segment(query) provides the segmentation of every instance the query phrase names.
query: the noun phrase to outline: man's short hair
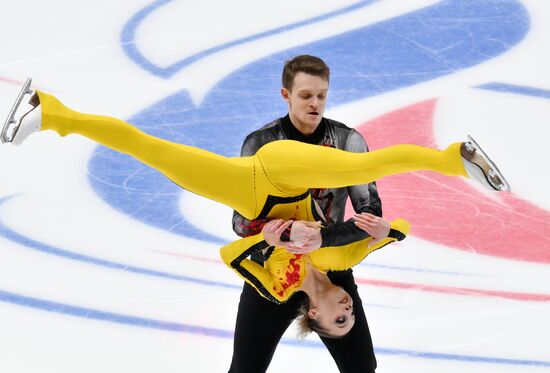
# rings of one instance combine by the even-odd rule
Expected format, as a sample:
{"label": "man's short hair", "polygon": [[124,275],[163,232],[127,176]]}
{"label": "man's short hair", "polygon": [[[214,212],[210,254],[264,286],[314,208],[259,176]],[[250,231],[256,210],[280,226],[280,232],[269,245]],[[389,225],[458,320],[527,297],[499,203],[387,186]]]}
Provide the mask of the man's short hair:
{"label": "man's short hair", "polygon": [[291,92],[295,77],[298,72],[302,72],[308,74],[320,77],[326,79],[327,83],[329,82],[330,70],[327,64],[319,57],[308,55],[299,55],[287,61],[284,66],[282,76],[282,86]]}

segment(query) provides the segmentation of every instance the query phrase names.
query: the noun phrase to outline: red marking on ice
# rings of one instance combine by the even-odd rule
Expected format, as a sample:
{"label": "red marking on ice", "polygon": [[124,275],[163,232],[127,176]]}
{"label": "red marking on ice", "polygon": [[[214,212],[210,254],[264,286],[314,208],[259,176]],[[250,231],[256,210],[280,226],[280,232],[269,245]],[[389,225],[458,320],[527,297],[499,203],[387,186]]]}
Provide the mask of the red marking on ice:
{"label": "red marking on ice", "polygon": [[[412,235],[462,250],[510,259],[544,263],[550,263],[550,213],[510,193],[496,194],[497,200],[492,200],[469,185],[462,178],[451,178],[431,172],[417,172],[387,177],[377,182],[383,204],[384,216],[391,218],[402,217],[412,222]],[[366,139],[371,150],[399,143],[408,143],[436,147],[433,135],[433,116],[436,100],[429,100],[389,113],[360,126],[358,130]],[[351,216],[353,212],[352,206],[348,204],[347,215]]]}
{"label": "red marking on ice", "polygon": [[0,81],[3,82],[11,84],[18,85],[20,86],[24,84],[24,82],[15,80],[13,79],[2,77],[0,75]]}
{"label": "red marking on ice", "polygon": [[356,283],[382,287],[386,287],[411,290],[449,294],[455,295],[495,297],[513,300],[525,301],[550,302],[550,294],[519,293],[503,291],[463,288],[449,287],[408,283],[394,282],[382,280],[364,279],[356,278]]}
{"label": "red marking on ice", "polygon": [[[543,302],[550,301],[550,295],[544,294],[519,293],[502,291],[473,289],[459,288],[417,284],[405,283],[371,279],[358,278],[356,277],[355,281],[359,284],[364,284],[373,286],[384,287],[441,293],[470,296],[490,296],[523,301],[538,301]],[[213,259],[177,253],[152,250],[154,252],[194,260],[226,265],[222,261]],[[278,292],[281,297],[284,292],[291,285],[287,283],[283,286],[284,291]],[[286,273],[287,282],[289,278],[294,279],[293,275],[288,276],[289,272]],[[283,284],[283,278],[278,278]],[[299,265],[296,272],[299,274]],[[276,291],[275,286],[272,290]]]}
{"label": "red marking on ice", "polygon": [[[21,81],[13,79],[0,76],[0,82],[2,82],[20,87],[22,87],[25,82],[26,81]],[[34,89],[42,90],[47,91],[51,93],[56,93],[55,91],[50,89],[46,89],[42,87],[37,86],[34,84],[32,84],[31,88]],[[14,98],[15,100],[15,95]]]}
{"label": "red marking on ice", "polygon": [[179,253],[170,252],[157,250],[150,250],[150,251],[165,255],[180,257],[185,259],[189,259],[199,261],[214,263],[221,264],[222,264],[226,265],[220,260],[208,258],[203,257],[195,256]]}

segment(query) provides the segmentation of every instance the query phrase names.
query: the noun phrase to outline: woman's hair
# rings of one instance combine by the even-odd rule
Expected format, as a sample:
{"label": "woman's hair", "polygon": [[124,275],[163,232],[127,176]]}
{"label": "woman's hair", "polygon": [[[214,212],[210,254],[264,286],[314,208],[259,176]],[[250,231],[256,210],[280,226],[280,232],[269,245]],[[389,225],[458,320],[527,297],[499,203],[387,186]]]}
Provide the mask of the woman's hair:
{"label": "woman's hair", "polygon": [[306,336],[312,332],[314,332],[322,337],[331,338],[338,338],[338,337],[331,335],[323,328],[317,320],[311,319],[308,315],[310,304],[307,296],[302,303],[299,309],[298,318],[297,316],[298,337],[303,340]]}
{"label": "woman's hair", "polygon": [[299,55],[286,62],[283,69],[282,76],[282,86],[290,91],[292,90],[294,79],[297,73],[301,72],[326,79],[327,83],[329,82],[330,70],[327,64],[321,59],[317,57],[309,55]]}

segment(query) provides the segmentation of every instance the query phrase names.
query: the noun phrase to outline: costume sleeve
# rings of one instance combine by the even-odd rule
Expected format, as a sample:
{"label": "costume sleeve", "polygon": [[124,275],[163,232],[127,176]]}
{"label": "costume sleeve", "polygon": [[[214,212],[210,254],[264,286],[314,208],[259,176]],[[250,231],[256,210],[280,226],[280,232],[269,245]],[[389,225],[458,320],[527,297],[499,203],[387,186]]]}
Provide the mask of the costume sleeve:
{"label": "costume sleeve", "polygon": [[269,220],[267,219],[261,219],[249,220],[241,215],[236,211],[234,211],[232,220],[233,228],[234,232],[238,235],[242,237],[246,237],[257,234],[262,231],[263,227]]}
{"label": "costume sleeve", "polygon": [[262,233],[256,235],[237,240],[225,246],[220,249],[220,254],[224,263],[258,291],[265,298],[275,303],[281,303],[285,301],[287,297],[280,291],[281,285],[277,282],[275,277],[260,264],[259,264],[247,258],[253,254],[269,247]]}
{"label": "costume sleeve", "polygon": [[381,248],[391,243],[405,239],[410,229],[410,223],[403,219],[397,219],[391,222],[389,237],[376,241],[371,237],[345,245],[336,247],[329,247],[318,249],[315,253],[315,266],[325,270],[345,270],[351,268],[359,263],[368,255],[372,252]]}
{"label": "costume sleeve", "polygon": [[[368,233],[356,226],[353,219],[349,219],[348,221],[340,223],[333,223],[322,229],[321,228],[322,243],[321,247],[340,246],[359,241],[369,237]],[[366,212],[382,217],[382,207],[375,182],[368,184],[364,184],[353,186],[347,188],[350,199],[354,209],[358,213]],[[348,137],[344,150],[352,152],[367,152],[368,148],[364,139],[357,131],[353,130]]]}

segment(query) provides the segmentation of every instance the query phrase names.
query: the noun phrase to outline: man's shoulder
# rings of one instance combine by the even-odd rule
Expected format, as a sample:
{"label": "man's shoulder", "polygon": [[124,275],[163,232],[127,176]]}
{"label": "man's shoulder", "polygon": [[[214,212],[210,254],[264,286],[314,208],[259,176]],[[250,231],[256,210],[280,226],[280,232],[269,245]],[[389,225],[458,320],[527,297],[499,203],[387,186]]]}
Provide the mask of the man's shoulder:
{"label": "man's shoulder", "polygon": [[266,124],[260,128],[251,132],[247,135],[247,139],[265,139],[265,140],[269,139],[273,140],[278,138],[282,132],[281,125],[281,118],[277,118],[271,122]]}
{"label": "man's shoulder", "polygon": [[254,131],[248,134],[245,139],[241,151],[241,156],[246,156],[254,154],[264,145],[271,142],[284,139],[285,137],[281,127],[281,117],[273,121]]}
{"label": "man's shoulder", "polygon": [[327,118],[325,117],[326,122],[328,126],[333,128],[334,129],[341,131],[347,132],[351,132],[355,131],[354,129],[348,126],[341,122],[337,121],[333,119]]}
{"label": "man's shoulder", "polygon": [[334,138],[340,139],[341,146],[345,146],[350,141],[353,143],[358,142],[360,143],[365,141],[362,135],[355,129],[350,127],[343,123],[329,118],[325,118],[326,120],[328,132],[333,134]]}
{"label": "man's shoulder", "polygon": [[271,130],[277,127],[281,124],[282,118],[278,118],[266,124],[257,130],[257,131],[270,130]]}

